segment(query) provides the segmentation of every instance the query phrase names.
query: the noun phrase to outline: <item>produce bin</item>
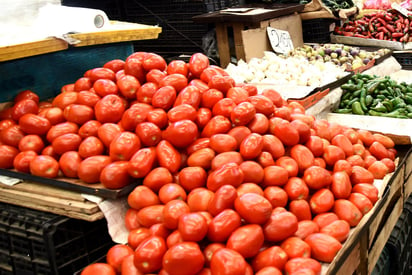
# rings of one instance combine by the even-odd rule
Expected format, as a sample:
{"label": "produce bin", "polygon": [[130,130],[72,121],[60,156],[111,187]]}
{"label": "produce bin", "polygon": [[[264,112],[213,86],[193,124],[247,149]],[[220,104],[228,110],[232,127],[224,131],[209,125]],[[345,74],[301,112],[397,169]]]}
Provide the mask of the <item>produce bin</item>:
{"label": "produce bin", "polygon": [[392,55],[394,56],[394,57],[402,67],[402,69],[408,70],[412,70],[412,51],[394,51]]}
{"label": "produce bin", "polygon": [[331,42],[331,36],[330,36],[333,31],[335,26],[339,21],[335,19],[329,18],[320,18],[316,19],[302,20],[302,24],[303,40],[306,43],[327,43]]}
{"label": "produce bin", "polygon": [[110,247],[114,244],[107,230],[107,224],[105,219],[94,222],[83,221],[53,214],[29,209],[8,204],[0,203],[0,274],[14,274],[18,275],[41,274],[72,274],[105,255]]}

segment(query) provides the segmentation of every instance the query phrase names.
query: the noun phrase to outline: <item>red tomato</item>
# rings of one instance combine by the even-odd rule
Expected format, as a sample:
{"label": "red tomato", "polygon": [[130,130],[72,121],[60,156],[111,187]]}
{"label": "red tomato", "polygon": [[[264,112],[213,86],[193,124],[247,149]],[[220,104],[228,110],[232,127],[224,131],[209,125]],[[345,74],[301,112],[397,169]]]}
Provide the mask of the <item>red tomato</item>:
{"label": "red tomato", "polygon": [[321,188],[323,189],[318,189],[310,198],[309,202],[312,213],[317,214],[328,212],[330,210],[331,210],[334,205],[335,199],[333,194],[330,190],[326,188]]}
{"label": "red tomato", "polygon": [[315,157],[319,157],[323,155],[324,151],[324,145],[321,137],[315,135],[311,135],[308,140],[305,144],[306,147],[310,149]]}
{"label": "red tomato", "polygon": [[309,188],[303,179],[298,177],[290,177],[287,182],[283,187],[283,188],[286,192],[289,199],[292,200],[297,200],[302,199],[306,200],[309,196]]}
{"label": "red tomato", "polygon": [[278,186],[269,186],[264,189],[264,197],[269,200],[272,206],[272,208],[281,207],[285,207],[287,204],[288,200],[288,196],[285,190],[282,188]]}
{"label": "red tomato", "polygon": [[275,165],[271,165],[264,168],[264,174],[263,185],[266,186],[284,186],[288,181],[289,175],[288,171],[284,168],[280,166]]}
{"label": "red tomato", "polygon": [[294,235],[295,236],[303,240],[305,238],[309,235],[313,233],[316,233],[320,231],[318,224],[316,223],[312,220],[303,220],[298,222],[298,228]]}
{"label": "red tomato", "polygon": [[42,155],[38,155],[31,160],[30,165],[30,173],[36,176],[44,177],[49,178],[53,178],[57,177],[59,170],[59,164],[57,160],[50,156]]}
{"label": "red tomato", "polygon": [[373,205],[371,201],[367,196],[362,194],[363,193],[353,193],[349,196],[348,200],[352,202],[361,212],[364,215],[370,211],[373,207]]}
{"label": "red tomato", "polygon": [[122,99],[118,96],[114,94],[110,94],[105,96],[97,102],[94,108],[96,118],[99,122],[104,123],[116,123],[120,121],[125,110],[125,105]]}
{"label": "red tomato", "polygon": [[[142,228],[138,220],[138,210],[137,210],[133,208],[130,208],[126,211],[125,216],[125,225],[126,229],[129,231],[129,234],[133,229]],[[132,243],[133,242],[128,243],[131,245]],[[145,228],[148,230],[150,229]],[[131,246],[134,248],[136,247]]]}
{"label": "red tomato", "polygon": [[136,93],[136,95],[137,101],[142,103],[151,104],[153,96],[157,90],[158,88],[158,84],[151,82],[146,82],[139,87]]}
{"label": "red tomato", "polygon": [[107,68],[113,71],[114,72],[118,72],[118,71],[123,69],[124,67],[125,61],[124,61],[120,59],[114,59],[107,62],[103,65],[103,68]]}
{"label": "red tomato", "polygon": [[18,122],[20,129],[24,132],[28,134],[42,135],[46,134],[51,127],[51,125],[49,121],[45,118],[34,114],[28,113],[21,116]]}
{"label": "red tomato", "polygon": [[148,116],[148,113],[154,109],[151,105],[144,103],[135,103],[123,113],[120,123],[123,128],[128,131],[135,131],[136,128],[139,123],[141,123],[145,122]]}
{"label": "red tomato", "polygon": [[335,136],[334,136],[331,141],[331,144],[340,147],[344,152],[346,157],[352,156],[354,153],[354,151],[352,143],[348,137],[343,134],[339,134]]}
{"label": "red tomato", "polygon": [[144,274],[142,273],[138,270],[134,264],[134,253],[124,258],[124,260],[122,261],[120,274],[125,275],[140,275]]}
{"label": "red tomato", "polygon": [[94,68],[89,71],[88,77],[90,77],[90,80],[93,82],[99,79],[106,79],[115,80],[115,72],[110,69],[106,67],[97,67],[99,68]]}
{"label": "red tomato", "polygon": [[353,186],[352,191],[354,193],[360,193],[368,197],[370,201],[374,204],[376,203],[379,198],[379,191],[377,187],[371,184],[365,183],[360,183]]}
{"label": "red tomato", "polygon": [[69,105],[74,104],[77,102],[78,98],[78,92],[66,92],[58,94],[56,97],[54,97],[52,101],[52,105],[53,107],[57,107],[63,110],[66,107]]}
{"label": "red tomato", "polygon": [[[173,87],[176,93],[178,93],[188,85],[188,81],[186,77],[181,74],[169,74],[160,80],[159,85],[159,87],[164,87],[168,86],[169,87]],[[173,106],[173,101],[172,104]]]}
{"label": "red tomato", "polygon": [[167,66],[165,59],[161,56],[157,54],[153,53],[148,53],[144,56],[143,63],[143,68],[147,71],[149,71],[155,69],[162,71],[166,70]]}
{"label": "red tomato", "polygon": [[13,163],[15,158],[19,153],[19,151],[18,149],[14,147],[9,145],[1,144],[0,147],[0,168],[3,168],[8,169],[13,167]]}
{"label": "red tomato", "polygon": [[133,57],[129,58],[130,56],[126,59],[126,61],[124,67],[124,73],[128,75],[132,75],[132,76],[136,77],[139,82],[140,83],[144,83],[146,79],[145,80],[145,75],[146,73],[142,65],[143,61]]}
{"label": "red tomato", "polygon": [[285,155],[278,158],[275,163],[278,166],[285,168],[288,172],[289,177],[295,177],[297,176],[299,172],[299,168],[298,163],[295,159],[289,156]]}
{"label": "red tomato", "polygon": [[320,233],[324,233],[329,235],[335,238],[340,242],[342,243],[346,240],[349,235],[350,231],[350,226],[348,222],[344,220],[335,220],[337,221],[332,221],[330,224],[326,225],[320,229]]}
{"label": "red tomato", "polygon": [[344,171],[338,171],[333,173],[332,177],[331,190],[336,200],[337,199],[344,199],[348,198],[351,193],[352,189],[352,186],[349,175]]}
{"label": "red tomato", "polygon": [[255,96],[250,96],[248,100],[251,103],[254,105],[257,113],[261,113],[269,117],[273,114],[274,110],[274,105],[272,101],[270,99],[263,95],[253,95]]}
{"label": "red tomato", "polygon": [[286,253],[288,255],[288,259],[297,258],[301,257],[310,258],[311,254],[311,249],[309,245],[300,238],[295,236],[292,236],[283,241],[280,245],[280,246]]}
{"label": "red tomato", "polygon": [[347,160],[339,160],[334,164],[333,171],[334,172],[346,172],[348,176],[350,176],[352,172],[352,164]]}
{"label": "red tomato", "polygon": [[172,60],[167,66],[166,70],[168,75],[169,74],[179,73],[185,76],[187,76],[189,71],[188,65],[185,61],[181,60]]}
{"label": "red tomato", "polygon": [[72,104],[65,107],[64,112],[64,117],[67,121],[75,123],[79,125],[82,125],[87,122],[94,119],[94,111],[92,107],[85,105],[76,104]]}
{"label": "red tomato", "polygon": [[188,120],[195,121],[197,117],[197,110],[191,105],[184,103],[181,104],[176,106],[175,106],[167,112],[167,114],[169,122],[175,122],[183,120]]}
{"label": "red tomato", "polygon": [[197,116],[195,121],[198,126],[199,129],[204,129],[205,127],[209,122],[212,118],[212,112],[210,109],[201,107],[203,108],[199,108],[197,112]]}
{"label": "red tomato", "polygon": [[25,136],[25,133],[20,129],[22,128],[18,125],[12,125],[0,131],[0,138],[1,142],[7,145],[9,145],[17,148],[21,139]]}
{"label": "red tomato", "polygon": [[133,254],[133,249],[127,245],[123,244],[114,244],[107,252],[106,259],[107,263],[113,267],[118,273],[119,271],[120,273],[123,260],[128,256]]}
{"label": "red tomato", "polygon": [[170,275],[192,275],[199,274],[199,271],[203,268],[205,261],[203,254],[198,244],[194,242],[183,242],[172,246],[168,249],[164,255],[163,260],[163,269]]}
{"label": "red tomato", "polygon": [[320,261],[329,263],[332,262],[336,255],[342,247],[342,244],[335,238],[331,236],[324,233],[315,233],[306,237],[304,241],[310,245],[313,258]]}
{"label": "red tomato", "polygon": [[185,104],[189,105],[196,109],[198,109],[201,101],[201,92],[199,88],[195,86],[186,86],[179,92],[175,101],[174,104],[175,107],[180,105]]}
{"label": "red tomato", "polygon": [[316,215],[313,219],[313,221],[320,227],[318,228],[322,228],[327,225],[339,219],[339,217],[333,212],[326,212],[328,213],[323,213]]}
{"label": "red tomato", "polygon": [[108,165],[111,161],[110,157],[105,155],[98,155],[96,156],[92,156],[85,159],[81,162],[78,168],[78,177],[82,180],[87,183],[95,183],[99,182],[100,178],[100,174],[104,167]]}
{"label": "red tomato", "polygon": [[82,140],[82,141],[79,146],[78,151],[79,154],[81,158],[86,158],[95,155],[101,155],[104,153],[105,149],[104,145],[101,140],[94,136],[89,136]]}
{"label": "red tomato", "polygon": [[269,241],[277,242],[278,241],[282,241],[287,238],[293,235],[297,231],[298,227],[298,219],[293,213],[286,211],[278,213],[275,207],[268,221],[264,224],[263,229],[265,235],[265,239]]}
{"label": "red tomato", "polygon": [[311,206],[310,205],[308,201],[304,199],[299,199],[295,200],[290,200],[289,205],[289,211],[291,212],[297,217],[298,221],[305,220],[311,220],[312,218]]}
{"label": "red tomato", "polygon": [[254,274],[259,275],[282,275],[282,272],[277,268],[272,266],[268,266],[261,269],[257,272]]}
{"label": "red tomato", "polygon": [[301,144],[297,144],[292,147],[290,151],[290,156],[297,162],[299,169],[300,173],[302,173],[308,168],[314,164],[314,156],[310,149],[305,146]]}
{"label": "red tomato", "polygon": [[320,262],[312,258],[299,257],[297,258],[289,259],[285,265],[285,270],[287,274],[294,274],[294,272],[298,272],[300,270],[304,270],[308,269],[313,271],[313,274],[318,275],[320,275],[322,270],[322,266]]}
{"label": "red tomato", "polygon": [[109,148],[109,155],[112,161],[128,161],[134,155],[136,151],[140,149],[141,145],[140,139],[135,133],[124,131],[117,135],[111,142]]}
{"label": "red tomato", "polygon": [[208,83],[211,79],[213,76],[218,75],[222,75],[221,70],[220,70],[215,67],[210,66],[206,68],[205,68],[200,75],[200,78],[203,82]]}
{"label": "red tomato", "polygon": [[64,115],[63,114],[63,110],[57,107],[45,107],[47,108],[43,108],[40,110],[38,115],[45,118],[49,121],[51,125],[54,125],[65,121]]}
{"label": "red tomato", "polygon": [[235,187],[237,187],[242,184],[244,178],[243,173],[238,164],[231,162],[233,163],[228,163],[223,165],[209,174],[207,180],[206,184],[208,189],[212,191],[216,191],[221,186],[228,183]]}
{"label": "red tomato", "polygon": [[272,206],[269,200],[267,200],[264,196],[254,193],[247,193],[235,199],[234,205],[236,210],[244,220],[249,223],[262,224],[266,223],[269,219],[271,215],[272,210]]}
{"label": "red tomato", "polygon": [[117,124],[113,123],[103,123],[97,130],[97,137],[102,141],[106,148],[109,148],[111,143],[114,139],[117,136],[123,131],[122,127]]}
{"label": "red tomato", "polygon": [[60,169],[64,175],[65,176],[71,178],[78,178],[78,171],[82,158],[78,152],[76,151],[67,151],[61,155],[59,159],[59,163]]}
{"label": "red tomato", "polygon": [[174,87],[172,86],[165,86],[161,87],[153,94],[151,103],[153,107],[158,108],[164,109],[165,110],[169,110],[173,105],[177,95],[177,93]]}
{"label": "red tomato", "polygon": [[363,167],[359,166],[353,166],[352,168],[352,172],[350,176],[351,181],[352,185],[355,185],[361,183],[366,183],[373,184],[374,180],[374,176],[370,171]]}
{"label": "red tomato", "polygon": [[135,187],[131,193],[129,194],[127,199],[128,201],[129,206],[133,208],[134,209],[139,210],[147,206],[156,205],[160,203],[160,201],[156,193],[151,190],[151,189],[144,185],[140,185],[136,187]]}
{"label": "red tomato", "polygon": [[240,144],[239,149],[240,153],[244,159],[253,159],[255,158],[262,152],[264,144],[263,138],[264,137],[259,134],[255,133],[251,133],[243,139],[243,140]]}
{"label": "red tomato", "polygon": [[102,185],[106,188],[111,189],[119,189],[124,187],[131,183],[132,179],[127,170],[128,166],[128,161],[115,161],[105,166],[101,171],[100,176],[100,181]]}
{"label": "red tomato", "polygon": [[117,95],[119,90],[118,86],[116,84],[113,80],[105,79],[97,79],[93,84],[93,89],[96,93],[98,95],[101,97],[111,94]]}
{"label": "red tomato", "polygon": [[205,260],[205,266],[209,267],[210,266],[210,262],[213,255],[218,249],[226,247],[225,246],[225,245],[221,243],[217,243],[213,242],[206,245],[207,246],[203,249],[203,253]]}
{"label": "red tomato", "polygon": [[240,169],[242,170],[244,177],[244,182],[256,183],[258,184],[262,182],[264,178],[265,173],[263,167],[258,163],[254,161],[245,161],[240,164]]}
{"label": "red tomato", "polygon": [[331,167],[335,166],[334,165],[338,160],[345,159],[345,153],[343,149],[337,146],[333,145],[328,145],[324,147],[323,159],[327,162],[325,163]]}
{"label": "red tomato", "polygon": [[15,103],[12,108],[11,115],[13,120],[15,121],[19,121],[20,117],[26,114],[38,114],[39,109],[38,104],[35,100],[31,99],[24,99]]}
{"label": "red tomato", "polygon": [[257,133],[263,135],[267,133],[269,129],[269,119],[264,115],[260,113],[256,113],[253,118],[247,125],[247,127],[252,131],[250,132]]}
{"label": "red tomato", "polygon": [[333,210],[340,219],[347,221],[350,225],[351,227],[355,226],[359,223],[363,216],[362,212],[350,201],[346,199],[339,199],[335,201],[335,202]]}
{"label": "red tomato", "polygon": [[25,90],[21,91],[14,97],[13,102],[16,103],[22,100],[26,99],[30,99],[34,101],[38,104],[39,102],[39,96],[34,92],[30,90]]}
{"label": "red tomato", "polygon": [[178,229],[184,241],[189,241],[198,242],[205,238],[208,230],[208,226],[207,221],[204,216],[196,212],[188,213],[183,214],[179,217],[177,230]]}
{"label": "red tomato", "polygon": [[224,94],[226,95],[227,91],[231,88],[235,86],[235,82],[233,78],[227,75],[223,75],[219,74],[211,77],[210,81],[208,83],[208,87],[211,89],[216,89],[220,91]]}
{"label": "red tomato", "polygon": [[275,267],[281,270],[283,270],[284,267],[288,259],[288,257],[286,253],[280,246],[274,245],[260,251],[252,260],[252,266],[254,271],[257,272],[262,269],[266,267],[271,266]]}
{"label": "red tomato", "polygon": [[97,274],[106,275],[116,275],[116,272],[114,268],[110,265],[106,263],[92,263],[84,268],[81,273],[81,275],[93,275]]}
{"label": "red tomato", "polygon": [[12,167],[17,170],[17,171],[25,173],[30,173],[30,163],[32,159],[38,155],[36,152],[32,151],[23,151],[21,152],[20,152],[14,157]]}
{"label": "red tomato", "polygon": [[243,163],[243,159],[240,153],[236,151],[227,151],[229,152],[224,152],[216,155],[212,160],[211,165],[211,170],[216,170],[223,166],[224,165],[230,163],[236,163],[237,165],[241,165],[239,164]]}
{"label": "red tomato", "polygon": [[158,272],[162,267],[162,260],[167,250],[166,243],[164,239],[160,237],[156,236],[151,236],[143,241],[136,249],[134,253],[135,257],[134,258],[134,264],[141,272],[146,273]]}
{"label": "red tomato", "polygon": [[227,184],[222,186],[215,192],[215,193],[209,204],[208,209],[208,210],[212,216],[215,216],[225,209],[232,209],[234,208],[234,204],[237,197],[237,193],[236,188],[231,185]]}
{"label": "red tomato", "polygon": [[[163,215],[164,219],[163,222],[164,224],[167,228],[172,230],[177,229],[180,216],[184,214],[190,213],[190,209],[188,205],[185,201],[177,199],[175,200],[171,200],[165,204],[165,206],[163,210]],[[180,232],[180,237],[182,237],[181,233]]]}
{"label": "red tomato", "polygon": [[80,127],[76,124],[72,122],[63,122],[52,126],[51,127],[47,133],[46,138],[50,143],[54,141],[53,140],[59,136],[70,133],[76,134],[78,132],[79,128]]}
{"label": "red tomato", "polygon": [[214,105],[218,102],[224,98],[224,96],[222,92],[216,89],[208,89],[201,94],[201,106],[206,108],[213,109]]}
{"label": "red tomato", "polygon": [[209,225],[207,236],[210,241],[215,242],[225,242],[229,238],[233,231],[241,226],[241,218],[239,214],[235,211],[231,209],[225,209],[213,218]]}
{"label": "red tomato", "polygon": [[369,152],[379,160],[383,159],[384,158],[388,158],[389,156],[388,149],[381,143],[377,141],[375,141],[368,147]]}
{"label": "red tomato", "polygon": [[93,108],[96,104],[101,98],[101,97],[94,92],[90,90],[88,91],[82,91],[78,92],[77,100],[76,103],[72,103],[75,104],[77,104],[89,106]]}
{"label": "red tomato", "polygon": [[200,77],[203,71],[204,70],[210,65],[209,60],[207,56],[201,53],[196,53],[192,55],[189,61],[189,70],[192,75],[197,78],[201,78]]}
{"label": "red tomato", "polygon": [[21,151],[30,151],[28,150],[34,151],[39,154],[44,149],[45,145],[42,138],[38,135],[30,134],[28,135],[26,135],[19,141],[18,148]]}
{"label": "red tomato", "polygon": [[165,184],[173,182],[173,177],[171,173],[167,168],[163,167],[156,167],[149,172],[143,180],[143,184],[150,188],[154,191],[156,192]]}
{"label": "red tomato", "polygon": [[324,168],[317,166],[311,166],[305,170],[303,176],[303,180],[305,181],[309,188],[316,189],[321,189],[321,188],[329,186],[332,182],[332,177],[328,170]]}
{"label": "red tomato", "polygon": [[177,150],[170,142],[166,140],[162,140],[157,144],[156,148],[156,152],[157,160],[160,166],[166,168],[172,173],[174,173],[178,171],[181,166],[182,159],[180,154]]}
{"label": "red tomato", "polygon": [[156,152],[155,147],[145,147],[137,150],[131,157],[129,161],[128,168],[128,172],[132,177],[137,178],[142,178],[144,177],[151,171],[155,164],[156,158]]}
{"label": "red tomato", "polygon": [[236,139],[232,136],[228,134],[215,134],[210,137],[209,147],[215,151],[215,152],[219,153],[236,150],[238,146]]}
{"label": "red tomato", "polygon": [[231,115],[233,111],[236,106],[232,99],[225,97],[214,104],[212,111],[213,116],[221,115],[227,117],[227,118],[231,118]]}
{"label": "red tomato", "polygon": [[310,139],[311,133],[311,129],[308,124],[298,119],[296,119],[291,121],[291,125],[297,129],[299,133],[299,143],[304,144]]}
{"label": "red tomato", "polygon": [[51,144],[55,153],[59,155],[63,154],[64,152],[71,151],[77,151],[80,145],[82,140],[80,136],[77,134],[72,133],[68,133],[59,136],[53,139],[52,144]]}
{"label": "red tomato", "polygon": [[191,211],[191,212],[202,211],[207,211],[211,200],[213,197],[214,193],[206,188],[202,187],[197,187],[199,188],[195,188],[190,191],[187,197],[187,204],[188,204]]}
{"label": "red tomato", "polygon": [[200,187],[204,187],[206,183],[207,175],[206,170],[201,167],[195,166],[196,167],[192,167],[188,166],[190,167],[185,167],[180,170],[178,176],[178,183],[188,192],[196,188]]}
{"label": "red tomato", "polygon": [[183,187],[176,183],[169,183],[164,185],[159,189],[158,194],[160,201],[164,204],[172,200],[181,200],[186,201],[187,194]]}
{"label": "red tomato", "polygon": [[[298,130],[292,126],[289,122],[285,120],[281,120],[273,125],[273,129],[272,133],[281,140],[284,145],[288,146],[292,146],[298,144],[300,136]],[[273,119],[269,120],[273,122]]]}
{"label": "red tomato", "polygon": [[264,243],[264,236],[263,232],[262,227],[256,224],[249,224],[240,227],[235,230],[230,236],[227,241],[226,246],[228,248],[236,251],[241,254],[245,258],[250,258],[256,256]]}
{"label": "red tomato", "polygon": [[129,232],[128,239],[128,244],[131,248],[135,250],[139,244],[152,235],[149,228],[139,227],[139,228],[135,228],[130,230]]}
{"label": "red tomato", "polygon": [[138,80],[134,76],[130,75],[125,75],[117,79],[116,83],[118,87],[119,91],[121,95],[128,99],[136,99],[137,97],[137,92],[138,90],[141,86]]}
{"label": "red tomato", "polygon": [[164,205],[160,204],[156,205],[146,206],[138,211],[137,216],[139,223],[140,224],[144,227],[150,228],[151,226],[155,224],[162,223],[164,218],[163,215],[164,209]]}
{"label": "red tomato", "polygon": [[210,148],[203,148],[196,151],[189,155],[187,162],[188,166],[194,167],[197,166],[201,167],[204,169],[208,169],[211,167],[212,161],[215,157],[215,151]]}
{"label": "red tomato", "polygon": [[190,120],[186,119],[171,123],[163,132],[162,136],[165,140],[169,142],[174,146],[178,148],[184,148],[190,145],[198,136],[198,128],[196,124]]}
{"label": "red tomato", "polygon": [[280,107],[283,106],[284,101],[280,93],[275,90],[270,88],[267,88],[263,90],[261,94],[267,97],[273,102],[276,107]]}

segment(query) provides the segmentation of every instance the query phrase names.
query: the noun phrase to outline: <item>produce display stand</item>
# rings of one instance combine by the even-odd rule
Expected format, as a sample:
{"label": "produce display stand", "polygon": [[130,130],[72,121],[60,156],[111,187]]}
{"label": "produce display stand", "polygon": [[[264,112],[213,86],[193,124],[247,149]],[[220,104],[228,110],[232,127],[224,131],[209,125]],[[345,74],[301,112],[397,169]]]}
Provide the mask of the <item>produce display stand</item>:
{"label": "produce display stand", "polygon": [[[216,35],[220,60],[220,67],[226,67],[230,62],[231,55],[230,52],[230,46],[228,32],[230,26],[233,30],[233,35],[235,51],[237,60],[241,59],[245,60],[245,55],[244,42],[242,38],[242,32],[246,29],[258,29],[270,25],[270,20],[295,13],[303,10],[304,5],[298,4],[281,4],[265,5],[261,6],[254,4],[253,6],[249,5],[236,7],[242,10],[243,8],[245,12],[228,12],[224,10],[195,16],[192,18],[195,23],[213,23],[216,27]],[[292,25],[288,27],[292,29]]]}

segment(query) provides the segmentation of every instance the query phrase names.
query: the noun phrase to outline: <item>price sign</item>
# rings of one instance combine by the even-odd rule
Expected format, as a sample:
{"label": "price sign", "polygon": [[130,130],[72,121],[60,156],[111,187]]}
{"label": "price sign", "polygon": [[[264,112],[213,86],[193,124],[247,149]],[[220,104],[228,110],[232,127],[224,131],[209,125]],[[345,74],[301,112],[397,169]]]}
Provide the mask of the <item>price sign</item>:
{"label": "price sign", "polygon": [[291,39],[290,35],[288,31],[281,30],[270,27],[267,27],[267,31],[269,40],[272,48],[276,53],[285,54],[286,54],[290,51],[293,50],[293,43]]}

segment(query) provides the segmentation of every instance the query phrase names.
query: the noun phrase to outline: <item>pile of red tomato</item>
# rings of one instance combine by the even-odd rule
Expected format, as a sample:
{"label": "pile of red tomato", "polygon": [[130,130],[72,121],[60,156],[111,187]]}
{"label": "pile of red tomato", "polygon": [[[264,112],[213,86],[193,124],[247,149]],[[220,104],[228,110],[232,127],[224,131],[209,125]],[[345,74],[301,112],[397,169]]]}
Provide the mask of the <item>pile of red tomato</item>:
{"label": "pile of red tomato", "polygon": [[128,196],[129,209],[124,222],[129,232],[127,244],[116,244],[107,252],[107,263],[95,263],[86,267],[81,274],[167,274],[171,275],[210,274],[226,275],[249,274],[321,274],[321,262],[332,262],[351,230],[378,200],[378,190],[372,183],[395,170],[395,144],[389,137],[364,130],[356,130],[308,115],[300,104],[283,100],[275,90],[267,89],[259,93],[255,86],[236,83],[222,68],[210,65],[207,57],[201,53],[193,54],[189,62],[175,60],[168,63],[155,53],[135,52],[125,60],[111,60],[102,67],[90,69],[74,83],[62,86],[62,92],[50,101],[40,101],[34,92],[27,90],[17,95],[12,105],[0,112],[0,167],[44,177],[78,178],[89,184],[100,182],[107,188],[115,189],[124,187],[137,179],[143,181]]}

